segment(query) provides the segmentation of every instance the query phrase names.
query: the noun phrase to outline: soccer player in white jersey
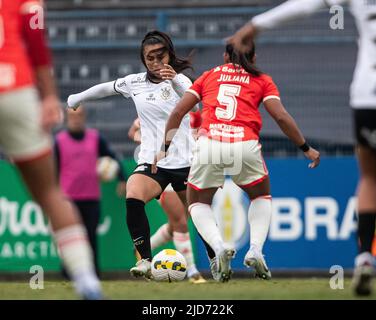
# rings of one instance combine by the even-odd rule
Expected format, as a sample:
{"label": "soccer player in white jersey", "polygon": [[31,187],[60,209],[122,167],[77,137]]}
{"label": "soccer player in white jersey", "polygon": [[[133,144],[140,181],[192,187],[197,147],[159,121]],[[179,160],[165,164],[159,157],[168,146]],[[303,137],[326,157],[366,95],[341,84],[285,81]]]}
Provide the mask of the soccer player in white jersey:
{"label": "soccer player in white jersey", "polygon": [[[168,222],[160,226],[156,232],[150,237],[151,245],[151,249],[154,250],[172,240],[176,248],[180,248],[182,242],[191,241],[190,235],[188,231],[188,221],[185,208],[179,197],[170,184],[165,189],[158,199],[159,204],[160,204],[167,216]],[[136,143],[141,144],[141,130],[139,117],[134,121],[128,132],[128,137]],[[188,270],[194,263],[194,258],[192,249],[192,245],[188,245],[181,249],[180,252],[185,258],[188,265]],[[192,134],[196,129],[195,125],[199,126],[201,118],[200,112],[199,110],[190,114],[190,123],[192,130]],[[205,283],[206,281],[199,272],[190,275],[189,281],[195,284]],[[141,259],[137,251],[136,252],[137,259]],[[215,256],[214,251],[211,257]],[[139,157],[135,154],[135,159]]]}
{"label": "soccer player in white jersey", "polygon": [[357,191],[358,195],[358,212],[359,216],[358,227],[359,253],[356,258],[353,282],[355,293],[359,295],[371,295],[371,280],[373,272],[374,259],[371,253],[372,243],[375,233],[376,207],[376,0],[290,0],[264,13],[254,17],[231,37],[227,40],[239,51],[247,50],[253,37],[261,31],[274,28],[287,21],[306,16],[318,10],[332,5],[349,4],[352,13],[355,18],[359,33],[359,52],[353,80],[350,90],[350,104],[353,109],[353,116],[357,146],[357,154],[360,170],[360,177]]}
{"label": "soccer player in white jersey", "polygon": [[[192,84],[189,78],[180,72],[191,67],[190,61],[176,56],[173,44],[169,36],[161,31],[151,31],[145,35],[141,45],[140,57],[146,68],[147,72],[132,74],[117,80],[97,85],[83,92],[68,97],[68,107],[77,108],[82,102],[114,95],[121,95],[126,98],[132,98],[135,105],[140,122],[141,132],[141,146],[138,161],[138,165],[128,180],[126,193],[127,223],[134,245],[141,257],[136,266],[131,269],[131,274],[136,277],[141,276],[150,277],[151,273],[150,263],[152,259],[149,224],[145,211],[145,204],[160,195],[170,183],[183,203],[186,204],[186,184],[192,158],[192,148],[194,144],[194,140],[190,132],[190,120],[188,114],[183,120],[182,128],[177,133],[177,138],[171,149],[170,155],[158,163],[158,173],[152,172],[151,168],[155,155],[163,140],[165,124],[169,115],[183,94]],[[186,247],[192,245],[186,237],[181,237],[180,245],[176,247],[178,251],[184,251]],[[192,263],[192,268],[187,270],[188,277],[199,272]]]}

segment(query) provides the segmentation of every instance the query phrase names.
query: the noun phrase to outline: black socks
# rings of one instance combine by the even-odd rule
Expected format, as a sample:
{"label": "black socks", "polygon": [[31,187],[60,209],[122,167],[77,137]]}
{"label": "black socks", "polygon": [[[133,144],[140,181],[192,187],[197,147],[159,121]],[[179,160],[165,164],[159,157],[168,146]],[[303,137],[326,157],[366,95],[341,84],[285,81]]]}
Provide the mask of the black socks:
{"label": "black socks", "polygon": [[139,199],[130,198],[126,199],[126,203],[127,215],[126,219],[129,231],[133,242],[135,247],[141,256],[142,259],[147,259],[150,261],[152,260],[152,256],[150,240],[150,229],[148,219],[145,210],[145,203]]}

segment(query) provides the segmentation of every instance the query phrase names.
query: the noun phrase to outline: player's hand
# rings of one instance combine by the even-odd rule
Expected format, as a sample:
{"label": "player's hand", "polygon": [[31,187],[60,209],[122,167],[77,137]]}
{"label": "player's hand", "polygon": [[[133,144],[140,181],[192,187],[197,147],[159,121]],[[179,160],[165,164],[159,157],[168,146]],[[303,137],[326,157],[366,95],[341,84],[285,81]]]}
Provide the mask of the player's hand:
{"label": "player's hand", "polygon": [[68,96],[67,102],[68,108],[70,108],[74,110],[75,110],[80,107],[80,102],[77,98],[77,95],[75,94]]}
{"label": "player's hand", "polygon": [[251,40],[256,36],[257,32],[255,28],[251,23],[247,23],[241,28],[233,35],[227,38],[226,41],[227,44],[231,44],[235,50],[241,53],[248,52],[251,48],[252,44]]}
{"label": "player's hand", "polygon": [[314,148],[310,147],[308,151],[304,153],[306,157],[312,161],[308,166],[310,168],[315,168],[319,165],[320,161],[320,153],[316,150]]}
{"label": "player's hand", "polygon": [[116,191],[117,195],[120,197],[125,197],[126,193],[126,183],[125,181],[121,181],[117,184]]}
{"label": "player's hand", "polygon": [[160,75],[163,80],[170,80],[174,79],[177,74],[175,70],[170,65],[166,64],[164,64],[164,67],[159,71]]}
{"label": "player's hand", "polygon": [[164,159],[167,155],[167,152],[163,151],[159,151],[155,156],[154,161],[151,167],[151,172],[152,174],[156,174],[157,172],[157,164],[160,160]]}
{"label": "player's hand", "polygon": [[42,127],[46,132],[50,132],[55,125],[63,123],[63,112],[59,98],[55,95],[50,95],[42,99],[42,106],[41,123]]}

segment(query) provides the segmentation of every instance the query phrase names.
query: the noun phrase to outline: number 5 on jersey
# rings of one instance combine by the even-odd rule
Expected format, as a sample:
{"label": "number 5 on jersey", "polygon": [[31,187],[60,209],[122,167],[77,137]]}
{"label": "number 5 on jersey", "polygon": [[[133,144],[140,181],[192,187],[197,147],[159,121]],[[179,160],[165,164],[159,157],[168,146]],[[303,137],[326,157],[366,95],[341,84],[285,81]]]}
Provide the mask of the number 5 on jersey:
{"label": "number 5 on jersey", "polygon": [[231,121],[236,117],[236,112],[238,103],[237,98],[240,94],[241,86],[239,85],[225,84],[221,84],[219,88],[217,99],[221,106],[225,106],[225,108],[219,107],[216,108],[215,113],[217,119]]}

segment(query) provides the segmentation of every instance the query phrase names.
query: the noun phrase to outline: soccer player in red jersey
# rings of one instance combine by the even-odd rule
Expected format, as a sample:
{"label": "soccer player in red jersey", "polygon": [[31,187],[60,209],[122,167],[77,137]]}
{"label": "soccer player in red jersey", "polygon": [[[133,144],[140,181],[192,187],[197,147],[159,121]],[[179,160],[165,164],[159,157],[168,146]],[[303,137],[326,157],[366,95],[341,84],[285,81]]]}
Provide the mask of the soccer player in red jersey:
{"label": "soccer player in red jersey", "polygon": [[61,257],[75,286],[77,293],[84,299],[100,299],[102,295],[99,281],[95,274],[91,250],[88,242],[86,233],[76,213],[75,209],[69,202],[65,200],[57,184],[52,155],[52,149],[50,129],[60,121],[61,113],[60,104],[51,70],[51,56],[45,40],[42,1],[33,0],[9,0],[0,2],[0,144],[7,155],[14,161],[34,199],[38,202],[51,221],[53,235],[59,249]]}
{"label": "soccer player in red jersey", "polygon": [[309,146],[294,120],[285,109],[281,102],[279,92],[271,77],[261,72],[254,66],[255,50],[253,45],[251,50],[243,54],[236,53],[231,45],[227,45],[224,56],[225,64],[203,73],[186,92],[170,116],[165,129],[165,144],[155,158],[155,163],[164,157],[183,116],[193,108],[200,100],[203,104],[201,128],[188,181],[187,195],[190,213],[197,230],[215,251],[217,259],[217,269],[221,281],[228,281],[231,273],[231,260],[235,254],[235,249],[224,243],[217,225],[211,206],[213,197],[217,189],[222,186],[226,175],[230,175],[235,183],[247,193],[251,201],[248,216],[251,231],[250,248],[244,259],[244,264],[248,267],[255,267],[257,277],[270,280],[271,274],[263,257],[262,250],[268,232],[272,210],[268,170],[262,157],[259,136],[262,124],[259,106],[261,102],[287,137],[295,143],[311,161],[308,167],[313,168],[319,165],[320,159],[319,152]]}

